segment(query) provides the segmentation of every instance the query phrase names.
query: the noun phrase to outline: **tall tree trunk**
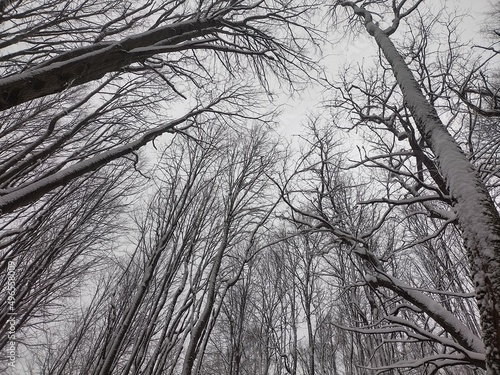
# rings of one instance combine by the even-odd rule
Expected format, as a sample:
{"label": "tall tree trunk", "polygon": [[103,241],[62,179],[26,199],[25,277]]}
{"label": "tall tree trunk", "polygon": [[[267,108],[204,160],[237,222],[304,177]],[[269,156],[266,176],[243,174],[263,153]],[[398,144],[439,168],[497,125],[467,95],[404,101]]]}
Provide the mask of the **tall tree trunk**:
{"label": "tall tree trunk", "polygon": [[486,188],[476,171],[440,119],[435,108],[427,101],[411,71],[390,39],[388,34],[380,29],[373,21],[370,12],[348,1],[341,1],[341,5],[351,7],[358,16],[362,17],[367,31],[375,40],[391,67],[403,95],[406,106],[410,111],[418,129],[433,152],[440,172],[445,180],[453,202],[471,263],[471,269],[481,321],[483,339],[486,351],[487,375],[500,375],[500,217]]}
{"label": "tall tree trunk", "polygon": [[200,355],[203,357],[203,353],[199,353],[200,344],[206,332],[215,303],[217,291],[217,280],[222,263],[224,253],[229,243],[230,220],[228,219],[225,224],[222,242],[214,258],[214,262],[210,273],[207,285],[207,301],[199,317],[192,330],[189,344],[186,351],[182,371],[182,375],[190,375],[193,373],[193,369],[197,356]]}

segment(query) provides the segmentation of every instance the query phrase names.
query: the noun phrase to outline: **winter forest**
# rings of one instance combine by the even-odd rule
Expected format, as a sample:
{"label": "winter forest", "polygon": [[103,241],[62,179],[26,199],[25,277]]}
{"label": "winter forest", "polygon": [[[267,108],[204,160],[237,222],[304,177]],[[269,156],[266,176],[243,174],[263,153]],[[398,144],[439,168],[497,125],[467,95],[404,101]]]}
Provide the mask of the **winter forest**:
{"label": "winter forest", "polygon": [[0,0],[0,373],[35,375],[343,375],[408,374],[499,375],[500,367],[500,3],[494,1],[382,0],[23,0]]}

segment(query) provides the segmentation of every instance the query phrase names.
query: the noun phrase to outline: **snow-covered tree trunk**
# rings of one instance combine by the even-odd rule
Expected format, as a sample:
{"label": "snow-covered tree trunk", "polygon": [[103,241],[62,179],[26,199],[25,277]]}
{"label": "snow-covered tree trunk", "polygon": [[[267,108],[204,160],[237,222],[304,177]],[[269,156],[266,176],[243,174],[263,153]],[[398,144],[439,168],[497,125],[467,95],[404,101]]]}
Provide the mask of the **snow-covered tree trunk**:
{"label": "snow-covered tree trunk", "polygon": [[389,37],[395,28],[383,30],[375,24],[369,11],[356,5],[354,2],[343,1],[339,3],[345,7],[351,7],[358,16],[362,17],[367,31],[373,37],[392,68],[394,75],[403,94],[406,106],[410,111],[419,131],[433,152],[441,174],[444,178],[456,211],[471,264],[471,272],[475,287],[477,301],[480,313],[483,339],[486,351],[487,374],[492,375],[500,373],[500,217],[486,188],[476,171],[440,119],[435,108],[427,101],[411,71]]}

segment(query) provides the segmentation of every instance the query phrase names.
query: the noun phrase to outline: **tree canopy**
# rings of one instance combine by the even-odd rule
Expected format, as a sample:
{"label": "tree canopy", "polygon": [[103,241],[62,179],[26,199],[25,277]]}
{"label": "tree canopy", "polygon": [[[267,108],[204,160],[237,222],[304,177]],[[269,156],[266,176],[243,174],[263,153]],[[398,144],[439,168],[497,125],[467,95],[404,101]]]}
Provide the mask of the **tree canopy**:
{"label": "tree canopy", "polygon": [[[0,2],[0,278],[4,289],[0,298],[0,368],[7,373],[47,374],[197,374],[258,375],[423,374],[500,374],[500,218],[498,208],[500,158],[497,10],[484,17],[483,37],[473,40],[459,28],[467,18],[449,2],[439,7],[423,0],[332,1],[211,1],[19,0]],[[289,98],[312,107],[294,137],[280,129],[287,107],[276,106]],[[331,51],[344,60],[355,43],[375,52],[362,60],[332,65]],[[316,102],[305,101],[307,89],[317,94]]]}

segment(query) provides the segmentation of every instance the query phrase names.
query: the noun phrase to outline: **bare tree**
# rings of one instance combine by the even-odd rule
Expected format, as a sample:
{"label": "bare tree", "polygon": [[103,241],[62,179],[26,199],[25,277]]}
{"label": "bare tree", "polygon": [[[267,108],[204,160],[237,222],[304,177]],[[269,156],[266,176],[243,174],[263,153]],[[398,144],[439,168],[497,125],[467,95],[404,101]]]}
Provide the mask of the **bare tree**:
{"label": "bare tree", "polygon": [[[76,332],[68,342],[70,350],[53,343],[38,343],[47,355],[42,367],[51,372],[77,371],[103,373],[116,369],[127,373],[175,371],[172,359],[182,359],[180,341],[191,340],[190,351],[196,356],[205,343],[212,323],[212,311],[220,308],[219,271],[226,270],[223,260],[232,236],[244,236],[232,232],[236,221],[243,220],[236,213],[247,200],[262,193],[263,171],[253,171],[256,154],[247,155],[251,160],[237,184],[227,216],[227,238],[213,264],[208,241],[199,250],[206,258],[195,268],[190,257],[178,262],[164,260],[168,253],[174,257],[190,251],[189,238],[207,230],[207,221],[221,207],[209,199],[208,187],[202,188],[207,205],[197,212],[205,219],[192,218],[194,206],[188,209],[183,198],[192,193],[189,182],[184,190],[174,184],[162,200],[171,199],[187,211],[173,214],[152,205],[149,209],[159,217],[168,215],[187,226],[186,231],[159,223],[162,219],[149,218],[148,225],[158,225],[158,231],[167,241],[139,241],[132,257],[113,261],[111,250],[121,249],[129,243],[112,245],[109,241],[120,229],[121,211],[134,191],[133,179],[146,171],[144,163],[149,153],[138,150],[166,133],[184,132],[193,125],[202,126],[218,122],[230,129],[253,120],[271,119],[264,115],[262,93],[272,91],[267,78],[278,77],[292,86],[312,63],[303,53],[303,37],[309,39],[315,31],[307,26],[307,14],[315,4],[270,3],[157,1],[135,2],[88,0],[75,1],[49,0],[45,1],[5,1],[0,3],[1,42],[0,185],[1,243],[0,266],[4,272],[8,261],[16,259],[18,267],[17,329],[19,335],[32,332],[18,341],[31,345],[35,336],[44,329],[51,333],[60,321],[82,316],[82,327],[68,323]],[[116,285],[121,296],[97,290],[87,314],[65,311],[63,317],[58,301],[72,300],[79,289],[74,287],[81,281],[83,285],[111,264],[118,269],[108,278],[102,276],[104,285]],[[144,319],[141,339],[133,345],[131,340],[140,325],[131,323],[139,316]],[[181,280],[192,275],[194,292],[187,298]],[[234,283],[248,254],[240,254],[242,262],[232,268]],[[196,326],[196,334],[190,336],[188,322],[194,322],[200,315],[204,317]],[[2,295],[2,329],[6,329],[6,297]],[[248,238],[254,240],[256,223],[248,219]],[[178,300],[179,310],[165,312],[165,304]],[[151,273],[162,265],[170,271],[158,277]],[[158,360],[145,360],[145,354],[157,350]],[[264,220],[264,212],[256,208],[250,216]],[[153,294],[154,289],[174,291],[174,295]],[[213,266],[212,280],[208,283],[204,273]],[[158,316],[168,317],[161,328],[156,325]],[[101,354],[95,363],[89,359],[92,352]],[[108,301],[107,314],[96,314]],[[96,318],[94,330],[85,323]],[[272,163],[264,161],[260,169],[268,169]],[[251,241],[242,253],[253,251]],[[169,169],[167,175],[173,179],[178,175]],[[245,178],[255,176],[254,186]],[[206,213],[212,203],[217,207]],[[28,357],[36,355],[27,348]],[[153,316],[145,313],[150,306]],[[224,186],[213,183],[220,191]],[[6,343],[4,334],[0,343]]]}
{"label": "bare tree", "polygon": [[72,333],[63,347],[49,341],[47,349],[37,351],[32,355],[45,360],[38,368],[53,373],[90,373],[151,374],[184,372],[189,373],[200,373],[208,341],[214,325],[223,309],[225,299],[241,279],[247,264],[263,244],[261,238],[267,230],[265,226],[277,201],[268,191],[266,171],[271,171],[279,155],[276,146],[263,129],[257,126],[246,131],[240,130],[237,137],[219,124],[203,125],[184,139],[174,138],[163,154],[153,181],[158,190],[138,218],[138,237],[131,251],[122,250],[123,255],[102,260],[99,270],[104,266],[110,269],[108,277],[100,271],[102,280],[90,303],[81,301],[88,308],[83,312],[75,311],[66,314],[67,320],[80,319],[72,326],[68,325]]}
{"label": "bare tree", "polygon": [[70,185],[61,190],[43,203],[38,210],[19,213],[2,224],[2,281],[7,283],[7,265],[12,262],[15,270],[15,300],[13,306],[9,302],[5,293],[0,300],[2,331],[0,346],[4,349],[8,341],[6,331],[10,313],[15,312],[16,326],[15,342],[20,357],[24,351],[38,350],[44,346],[44,340],[39,340],[47,330],[71,318],[71,312],[64,307],[65,303],[78,295],[81,285],[86,285],[90,277],[99,273],[104,260],[108,258],[114,248],[113,244],[117,235],[125,229],[117,218],[124,217],[126,196],[135,191],[137,181],[130,172],[128,163],[115,163],[110,167],[78,179],[78,185]]}
{"label": "bare tree", "polygon": [[[434,156],[437,170],[430,170],[433,178],[442,188],[457,214],[457,220],[462,232],[470,258],[472,275],[481,318],[482,336],[486,349],[486,361],[489,374],[499,373],[500,369],[500,337],[498,333],[498,323],[500,319],[500,305],[495,301],[500,301],[500,251],[498,246],[500,235],[500,217],[483,181],[479,177],[475,169],[441,120],[432,101],[425,97],[419,84],[409,66],[390,38],[398,29],[402,20],[411,15],[423,1],[417,1],[410,4],[404,1],[390,3],[376,2],[372,12],[369,4],[364,5],[358,2],[338,1],[335,6],[350,12],[363,22],[365,29],[375,40],[393,73],[402,97],[402,103],[411,115],[411,121],[407,122],[407,128],[418,130],[421,136],[421,142],[427,146]],[[380,26],[377,18],[380,11],[393,17],[393,23],[384,28]]]}

